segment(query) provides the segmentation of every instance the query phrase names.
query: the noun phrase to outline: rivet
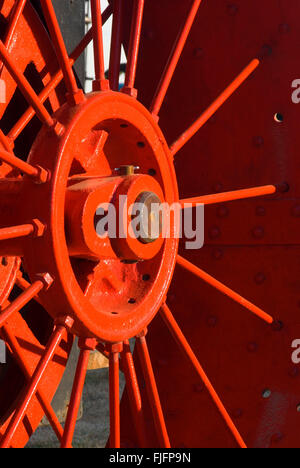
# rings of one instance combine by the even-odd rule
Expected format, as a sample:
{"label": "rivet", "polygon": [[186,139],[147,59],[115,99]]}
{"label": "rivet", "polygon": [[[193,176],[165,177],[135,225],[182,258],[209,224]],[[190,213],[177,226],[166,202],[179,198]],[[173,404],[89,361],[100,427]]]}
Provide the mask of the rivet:
{"label": "rivet", "polygon": [[299,412],[300,414],[300,403],[297,407],[297,412]]}
{"label": "rivet", "polygon": [[186,449],[189,447],[187,445],[182,442],[181,441],[178,445],[178,448],[181,449]]}
{"label": "rivet", "polygon": [[254,279],[257,284],[263,284],[266,279],[266,277],[264,273],[260,272],[255,275]]}
{"label": "rivet", "polygon": [[268,399],[270,398],[272,393],[270,389],[265,389],[264,391],[263,389],[262,396],[264,399]]}
{"label": "rivet", "polygon": [[207,316],[206,322],[207,326],[212,327],[212,328],[216,326],[218,322],[218,318],[216,316],[212,315],[211,314],[208,318]]}
{"label": "rivet", "polygon": [[290,31],[290,25],[286,23],[283,23],[279,25],[279,31],[282,33],[286,33]]}
{"label": "rivet", "polygon": [[288,373],[290,377],[295,378],[299,376],[299,368],[297,366],[293,366],[289,369]]}
{"label": "rivet", "polygon": [[259,58],[264,58],[268,57],[272,55],[273,50],[271,46],[267,44],[264,44],[261,49],[259,54]]}
{"label": "rivet", "polygon": [[200,383],[196,383],[198,384],[194,384],[193,387],[193,391],[196,393],[201,393],[203,392],[205,387],[204,388],[204,384]]}
{"label": "rivet", "polygon": [[219,228],[215,226],[216,227],[212,227],[209,231],[209,235],[211,239],[215,239],[219,237],[221,233],[220,229]]}
{"label": "rivet", "polygon": [[292,210],[292,216],[295,217],[300,217],[300,205],[297,205],[293,207]]}
{"label": "rivet", "polygon": [[201,48],[195,48],[193,52],[193,56],[196,58],[202,58],[203,56],[203,49]]}
{"label": "rivet", "polygon": [[134,448],[136,444],[135,444],[131,441],[127,439],[122,439],[121,442],[121,448],[125,449],[129,449]]}
{"label": "rivet", "polygon": [[227,11],[229,15],[234,16],[237,14],[239,10],[238,9],[237,5],[233,4],[231,4],[227,6]]}
{"label": "rivet", "polygon": [[177,417],[177,411],[173,410],[168,410],[170,411],[167,411],[165,415],[166,417],[166,419],[173,419]]}
{"label": "rivet", "polygon": [[221,192],[223,189],[223,185],[220,183],[216,183],[213,188],[214,192]]}
{"label": "rivet", "polygon": [[228,208],[224,206],[220,206],[219,208],[218,206],[217,212],[217,216],[223,218],[228,216],[229,214],[229,210]]}
{"label": "rivet", "polygon": [[145,34],[145,38],[151,40],[153,40],[155,36],[154,31],[152,30],[148,30],[143,34]]}
{"label": "rivet", "polygon": [[283,123],[284,119],[284,115],[282,113],[278,112],[276,114],[275,112],[274,118],[275,122],[279,123]]}
{"label": "rivet", "polygon": [[255,147],[259,147],[263,146],[264,142],[264,138],[261,136],[255,136],[253,139],[253,143]]}
{"label": "rivet", "polygon": [[167,360],[163,358],[158,358],[156,362],[158,366],[163,367],[167,366],[168,365],[168,361]]}
{"label": "rivet", "polygon": [[280,193],[285,193],[289,191],[290,189],[290,187],[288,183],[286,182],[281,182],[283,183],[278,184],[277,189]]}
{"label": "rivet", "polygon": [[173,294],[169,294],[168,297],[168,302],[173,303],[174,303],[174,302],[176,299],[175,295]]}
{"label": "rivet", "polygon": [[217,260],[221,259],[223,256],[223,251],[221,249],[217,248],[218,249],[214,249],[212,253],[213,258]]}
{"label": "rivet", "polygon": [[237,419],[241,417],[243,414],[243,410],[240,408],[236,408],[238,409],[235,409],[231,412],[233,417],[233,418]]}
{"label": "rivet", "polygon": [[250,342],[252,343],[248,343],[247,348],[248,351],[252,353],[256,352],[258,349],[258,344],[254,342]]}
{"label": "rivet", "polygon": [[254,238],[259,239],[263,238],[265,233],[264,230],[264,228],[260,226],[255,227],[252,231],[252,234]]}
{"label": "rivet", "polygon": [[283,434],[280,432],[276,432],[278,433],[273,434],[271,438],[271,442],[275,443],[281,441],[283,438]]}
{"label": "rivet", "polygon": [[256,215],[259,216],[265,216],[266,212],[265,208],[262,206],[258,206],[256,209]]}
{"label": "rivet", "polygon": [[281,331],[284,327],[284,323],[279,320],[275,320],[272,324],[271,326],[274,332],[275,331]]}

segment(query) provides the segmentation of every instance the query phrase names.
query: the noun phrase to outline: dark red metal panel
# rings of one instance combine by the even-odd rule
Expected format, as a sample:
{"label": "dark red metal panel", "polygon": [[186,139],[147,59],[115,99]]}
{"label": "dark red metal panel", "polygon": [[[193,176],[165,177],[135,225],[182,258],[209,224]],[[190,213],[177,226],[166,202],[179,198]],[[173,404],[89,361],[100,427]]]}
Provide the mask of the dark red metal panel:
{"label": "dark red metal panel", "polygon": [[[205,247],[197,251],[181,252],[194,263],[274,316],[278,322],[269,327],[221,294],[177,266],[168,301],[169,305],[246,442],[251,447],[299,447],[299,437],[300,369],[291,360],[293,340],[300,337],[299,303],[299,218],[298,153],[300,146],[299,120],[300,108],[292,102],[292,82],[299,77],[298,52],[300,47],[299,22],[300,7],[298,1],[243,1],[212,0],[203,2],[162,108],[160,123],[169,143],[173,142],[208,106],[253,58],[258,58],[262,62],[253,74],[202,129],[174,158],[182,198],[267,184],[279,184],[280,190],[272,200],[260,199],[207,207],[205,213]],[[172,446],[179,447],[232,447],[235,443],[194,370],[182,356],[161,319],[157,318],[150,327],[148,339]],[[149,105],[178,31],[191,3],[177,0],[154,0],[146,3],[137,84],[142,102]],[[131,426],[124,422],[123,429],[124,445],[134,443]],[[278,112],[282,117],[282,123],[273,118]]]}

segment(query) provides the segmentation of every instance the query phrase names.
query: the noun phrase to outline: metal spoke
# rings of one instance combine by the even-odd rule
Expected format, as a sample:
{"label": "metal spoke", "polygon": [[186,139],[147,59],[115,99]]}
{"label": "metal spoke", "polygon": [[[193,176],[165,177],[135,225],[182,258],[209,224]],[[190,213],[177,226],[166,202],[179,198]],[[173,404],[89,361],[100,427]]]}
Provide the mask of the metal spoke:
{"label": "metal spoke", "polygon": [[253,72],[258,66],[260,62],[255,58],[236,78],[220,95],[207,109],[171,146],[171,152],[173,156],[200,130],[204,125],[230,97],[246,80]]}
{"label": "metal spoke", "polygon": [[55,122],[52,118],[27,80],[24,76],[18,69],[11,58],[5,46],[0,39],[0,58],[13,78],[30,106],[32,106],[40,120],[49,127],[54,127]]}
{"label": "metal spoke", "polygon": [[86,376],[88,366],[90,351],[91,349],[95,349],[96,341],[94,344],[93,348],[89,347],[88,344],[89,341],[95,341],[95,340],[84,340],[84,342],[78,342],[81,349],[79,357],[75,376],[69,405],[68,407],[68,411],[61,444],[61,448],[71,448],[74,433],[81,399]]}
{"label": "metal spoke", "polygon": [[[17,1],[12,12],[12,15],[5,38],[4,43],[5,47],[8,49],[12,41],[14,35],[20,18],[22,14],[27,0],[17,0]],[[1,72],[4,64],[0,64],[0,74]]]}
{"label": "metal spoke", "polygon": [[177,259],[177,263],[186,270],[203,280],[225,295],[226,295],[269,324],[272,324],[275,319],[261,309],[250,302],[243,297],[220,282],[213,277],[182,257],[178,255]]}
{"label": "metal spoke", "polygon": [[226,202],[231,201],[244,199],[261,196],[273,194],[276,192],[276,186],[270,185],[265,186],[257,187],[246,189],[238,190],[234,191],[196,197],[185,199],[180,200],[181,207],[185,209],[185,205],[191,205],[196,206],[201,204],[206,205]]}
{"label": "metal spoke", "polygon": [[11,139],[3,133],[3,132],[0,128],[0,142],[1,142],[3,146],[6,151],[11,152],[11,154],[13,154],[12,149],[13,151],[14,143],[12,139]]}
{"label": "metal spoke", "polygon": [[44,287],[43,281],[37,280],[31,285],[25,291],[21,293],[19,297],[16,299],[0,313],[0,329],[3,324],[9,319],[11,315],[19,311],[37,295]]}
{"label": "metal spoke", "polygon": [[144,8],[144,0],[135,0],[133,17],[132,21],[129,48],[129,52],[127,62],[125,80],[125,85],[122,91],[135,97],[137,96],[137,92],[134,88],[137,67],[137,63],[138,59],[142,25]]}
{"label": "metal spoke", "polygon": [[0,447],[5,448],[9,447],[13,437],[24,417],[31,401],[38,389],[39,384],[45,373],[49,364],[53,357],[66,331],[65,325],[58,325],[53,332],[43,355],[38,364],[36,369],[17,406],[14,414],[1,440]]}
{"label": "metal spoke", "polygon": [[[7,137],[9,137],[13,142],[17,138],[34,116],[36,111],[31,107],[27,109],[27,110],[14,126],[9,133]],[[69,60],[71,68],[80,56],[92,40],[93,38],[92,29],[90,29],[71,54]],[[39,98],[42,103],[46,101],[50,95],[63,79],[63,73],[60,69],[50,81],[40,94]],[[108,6],[102,15],[102,24],[104,25],[112,14],[112,7]]]}
{"label": "metal spoke", "polygon": [[36,181],[41,183],[42,182],[46,182],[48,177],[48,172],[38,167],[35,167],[29,164],[18,158],[11,152],[0,150],[0,159],[8,164],[13,167],[32,178]]}
{"label": "metal spoke", "polygon": [[[23,291],[27,290],[31,285],[23,276],[22,272],[20,271],[19,271],[16,278],[16,285]],[[37,295],[32,299],[41,304],[41,301]]]}
{"label": "metal spoke", "polygon": [[92,22],[93,39],[94,51],[95,75],[95,80],[93,83],[93,91],[108,90],[109,88],[109,81],[105,77],[104,53],[103,46],[102,22],[101,9],[101,0],[91,0]]}
{"label": "metal spoke", "polygon": [[171,81],[182,53],[199,8],[202,0],[194,0],[187,19],[175,43],[167,64],[154,97],[153,101],[149,110],[156,116],[158,115],[169,87]]}
{"label": "metal spoke", "polygon": [[122,18],[123,4],[123,0],[114,0],[113,13],[113,20],[112,31],[110,56],[109,75],[110,86],[113,91],[118,91],[119,87],[119,82],[120,64],[121,58],[122,36]]}
{"label": "metal spoke", "polygon": [[247,448],[247,447],[244,441],[219,397],[201,365],[185,337],[167,305],[163,305],[161,311],[161,315],[178,345],[191,363],[200,377],[211,396],[215,404],[223,418],[226,424],[232,433],[235,439],[241,448]]}
{"label": "metal spoke", "polygon": [[159,442],[161,448],[170,448],[170,443],[162,408],[154,374],[151,361],[147,344],[145,336],[139,336],[136,340],[137,349],[142,368],[147,391],[150,404],[155,424],[155,426]]}
{"label": "metal spoke", "polygon": [[[10,330],[9,326],[4,325],[2,329],[2,332],[4,336],[4,339],[10,348],[12,353],[13,357],[20,367],[29,382],[32,376],[28,365],[23,357],[22,353],[22,349],[13,333]],[[46,396],[42,390],[38,390],[36,396],[46,416],[58,439],[60,441],[62,437],[63,433],[63,429],[53,409]]]}
{"label": "metal spoke", "polygon": [[130,404],[132,414],[135,426],[139,444],[140,448],[146,448],[146,435],[144,419],[141,396],[138,382],[133,359],[130,347],[129,341],[124,341],[124,348],[121,354],[122,369],[124,373],[126,381],[126,387]]}
{"label": "metal spoke", "polygon": [[[9,227],[0,229],[0,241],[12,239],[15,239],[29,236],[35,233],[36,229],[36,223],[33,222],[32,224],[27,224]],[[35,221],[37,222],[42,226],[41,222]],[[41,233],[37,234],[41,236]]]}
{"label": "metal spoke", "polygon": [[71,65],[69,59],[65,44],[63,38],[58,22],[53,5],[51,0],[41,0],[41,3],[43,10],[46,22],[50,32],[51,38],[53,42],[57,58],[63,73],[68,93],[68,99],[70,103],[75,105],[83,101],[84,97],[83,91],[78,88],[75,76]]}
{"label": "metal spoke", "polygon": [[109,440],[110,448],[120,448],[120,406],[119,383],[119,354],[122,350],[122,344],[117,344],[110,347],[109,362],[109,390],[110,422],[110,438]]}

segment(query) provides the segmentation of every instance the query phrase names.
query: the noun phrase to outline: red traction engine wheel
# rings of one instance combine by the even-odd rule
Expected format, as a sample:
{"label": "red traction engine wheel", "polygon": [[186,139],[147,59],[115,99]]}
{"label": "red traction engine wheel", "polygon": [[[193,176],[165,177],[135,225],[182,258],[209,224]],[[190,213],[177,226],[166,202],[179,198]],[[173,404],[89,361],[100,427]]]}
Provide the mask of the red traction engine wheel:
{"label": "red traction engine wheel", "polygon": [[[297,237],[285,232],[290,210],[296,209],[297,190],[287,149],[295,137],[292,110],[282,97],[283,70],[295,69],[289,48],[297,28],[295,11],[299,10],[295,0],[283,12],[269,0],[262,10],[259,2],[177,1],[114,0],[101,15],[101,0],[91,0],[92,28],[69,56],[51,0],[4,0],[1,4],[2,33],[0,44],[1,78],[6,87],[7,104],[1,104],[1,167],[0,292],[1,296],[0,333],[8,348],[9,362],[0,369],[1,448],[24,446],[45,414],[63,447],[71,447],[90,354],[95,348],[109,358],[110,447],[204,447],[291,446],[298,443],[296,433],[298,373],[287,356],[297,325],[298,285],[284,274],[297,271]],[[121,228],[130,229],[132,215],[119,204],[121,199],[148,209],[149,224],[153,218],[151,203],[180,206],[181,212],[206,204],[206,247],[185,252],[185,239],[178,241],[178,218],[170,217],[170,236],[156,235],[120,235]],[[78,337],[80,353],[65,425],[61,426],[50,404],[62,376],[74,337]],[[72,66],[92,40],[94,51],[95,75],[92,94],[85,94],[79,86]],[[117,235],[97,235],[98,206],[113,204],[118,220]],[[105,76],[102,25],[113,15],[109,77]],[[125,84],[119,91],[120,56],[123,43],[127,56]],[[119,369],[125,374],[126,388],[120,406]],[[274,72],[276,77],[276,101],[270,89]],[[279,212],[287,223],[272,219]],[[284,126],[283,118],[290,118],[290,129]],[[200,356],[211,377],[211,381],[200,363]],[[135,338],[134,354],[129,342]],[[40,4],[39,15],[32,5]]]}

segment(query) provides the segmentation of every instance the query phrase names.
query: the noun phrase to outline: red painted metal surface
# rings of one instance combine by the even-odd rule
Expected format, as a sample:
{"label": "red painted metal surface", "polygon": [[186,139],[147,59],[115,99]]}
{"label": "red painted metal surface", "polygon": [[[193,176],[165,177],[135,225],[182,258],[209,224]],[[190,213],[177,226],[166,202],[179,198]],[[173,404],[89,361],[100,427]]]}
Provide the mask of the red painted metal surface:
{"label": "red painted metal surface", "polygon": [[[219,1],[203,2],[169,89],[160,117],[160,125],[170,145],[204,111],[202,123],[213,101],[241,69],[253,59],[259,59],[260,64],[247,81],[174,157],[181,198],[187,199],[212,192],[216,194],[245,187],[269,184],[281,186],[280,191],[273,199],[240,201],[205,208],[205,247],[199,251],[181,252],[194,265],[249,299],[275,319],[273,325],[269,326],[246,313],[240,307],[196,277],[178,266],[168,297],[168,304],[198,359],[204,367],[236,426],[248,447],[299,447],[297,428],[299,421],[299,368],[291,361],[291,343],[299,334],[299,288],[297,207],[299,193],[297,181],[297,149],[300,145],[298,127],[299,110],[291,100],[291,83],[298,76],[296,52],[300,45],[298,21],[299,3],[249,2],[236,0],[232,2]],[[234,447],[235,444],[192,366],[187,366],[159,317],[149,328],[148,341],[172,447]],[[141,59],[136,83],[142,103],[149,105],[188,6],[187,2],[155,1],[145,8]],[[132,446],[136,440],[123,425],[124,444]],[[274,119],[275,113],[283,114],[283,123]],[[124,419],[130,415],[124,404]],[[154,436],[149,445],[157,445],[157,440]],[[138,369],[138,377],[142,380],[142,371]]]}
{"label": "red painted metal surface", "polygon": [[[299,215],[296,152],[298,142],[296,110],[284,88],[297,71],[297,0],[282,8],[267,0],[262,8],[258,1],[244,2],[159,0],[122,2],[117,0],[100,16],[101,1],[92,1],[92,29],[69,57],[51,1],[41,0],[50,39],[29,4],[18,1],[8,17],[14,1],[3,2],[3,14],[7,19],[7,35],[0,44],[3,78],[8,84],[8,98],[12,99],[17,86],[30,107],[1,133],[2,154],[0,255],[22,257],[22,266],[28,276],[18,283],[24,291],[10,303],[5,302],[0,319],[1,334],[24,371],[27,384],[15,403],[15,410],[2,426],[1,447],[20,446],[26,442],[23,425],[31,404],[35,428],[44,410],[64,448],[71,446],[90,350],[96,348],[109,357],[110,446],[211,447],[238,447],[300,446],[297,434],[299,371],[291,362],[291,344],[298,331],[299,285],[297,279],[298,237],[285,231]],[[95,214],[100,203],[114,203],[119,219],[118,229],[130,225],[131,215],[122,211],[117,203],[126,194],[130,205],[147,193],[162,202],[206,206],[206,241],[204,249],[184,252],[184,242],[178,246],[176,219],[172,219],[170,239],[161,236],[146,243],[137,237],[98,238],[95,227]],[[78,336],[81,349],[66,425],[63,434],[48,403],[59,380],[63,366],[47,397],[42,385],[53,378],[55,354],[61,351],[60,341],[68,334]],[[25,350],[17,348],[13,333],[23,331],[20,309],[38,294],[37,301],[53,318],[56,328],[47,330],[51,340],[35,358],[31,373],[26,365]],[[92,39],[94,46],[95,68],[94,94],[86,95],[79,88],[71,66]],[[32,36],[48,50],[41,54],[35,42],[29,50],[44,78],[42,91],[35,90],[24,73],[29,53],[23,55],[11,39],[19,27],[24,37]],[[17,140],[35,115],[43,125],[22,162],[14,152]],[[113,19],[109,80],[104,78],[102,26],[112,13]],[[124,88],[118,93],[121,49],[123,43],[128,59]],[[6,302],[16,277],[9,270],[1,283]],[[119,399],[119,360],[128,384],[120,407]],[[132,358],[129,340],[136,339],[136,350]],[[55,92],[59,83],[64,82],[66,94]],[[281,227],[277,217],[289,220]],[[6,328],[16,322],[14,332]],[[37,410],[35,399],[43,411]]]}

